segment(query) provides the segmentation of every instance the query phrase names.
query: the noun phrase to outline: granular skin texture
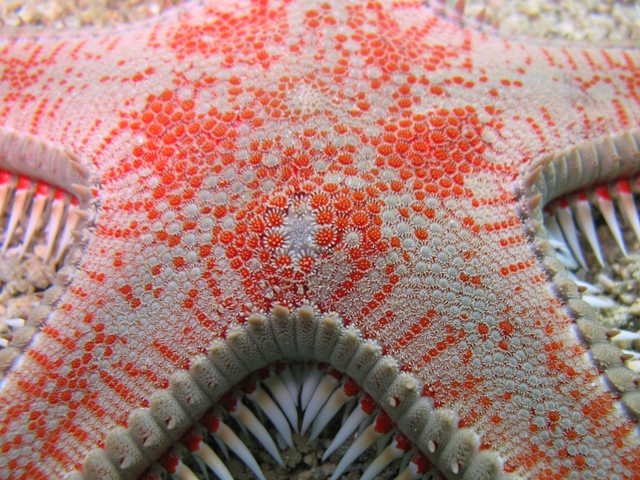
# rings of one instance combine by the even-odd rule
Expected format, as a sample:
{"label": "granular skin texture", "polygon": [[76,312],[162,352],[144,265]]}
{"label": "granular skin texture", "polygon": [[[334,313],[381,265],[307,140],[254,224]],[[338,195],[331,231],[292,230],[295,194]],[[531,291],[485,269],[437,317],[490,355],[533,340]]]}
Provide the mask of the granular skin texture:
{"label": "granular skin texture", "polygon": [[572,322],[533,252],[515,207],[514,184],[522,168],[546,154],[640,126],[640,52],[637,48],[591,49],[515,43],[459,26],[414,1],[215,1],[114,30],[2,35],[0,39],[0,125],[53,141],[80,155],[93,170],[93,224],[72,281],[35,342],[3,382],[0,392],[0,468],[7,478],[56,478],[81,467],[84,456],[102,443],[111,428],[124,425],[131,409],[147,406],[150,394],[167,386],[167,378],[253,312],[269,312],[277,303],[292,308],[308,303],[321,312],[337,312],[346,324],[355,326],[424,382],[423,394],[460,415],[459,427],[469,427],[481,437],[481,449],[495,449],[504,460],[503,471],[531,478],[637,478],[640,474],[640,446],[635,425],[620,409],[572,328]]}

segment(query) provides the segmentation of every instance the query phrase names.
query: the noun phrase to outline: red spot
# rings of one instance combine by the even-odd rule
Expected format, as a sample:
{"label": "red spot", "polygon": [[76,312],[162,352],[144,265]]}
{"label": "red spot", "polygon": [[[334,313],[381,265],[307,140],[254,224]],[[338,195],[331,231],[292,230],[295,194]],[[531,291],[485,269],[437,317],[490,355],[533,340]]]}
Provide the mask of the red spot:
{"label": "red spot", "polygon": [[257,383],[251,378],[249,377],[245,379],[245,380],[241,382],[240,387],[242,391],[243,392],[248,395],[251,395],[257,388]]}
{"label": "red spot", "polygon": [[411,442],[404,434],[400,433],[398,433],[395,437],[396,445],[397,443],[397,448],[405,452],[409,451],[413,446],[412,446]]}
{"label": "red spot", "polygon": [[377,433],[384,434],[388,433],[394,426],[393,422],[390,418],[385,412],[381,412],[377,417],[375,423],[374,429]]}
{"label": "red spot", "polygon": [[180,462],[180,457],[172,450],[161,457],[158,463],[164,468],[171,474],[176,473],[177,468]]}
{"label": "red spot", "polygon": [[210,432],[215,433],[219,428],[220,423],[220,419],[217,417],[213,411],[210,411],[201,418],[200,423],[207,428]]}
{"label": "red spot", "polygon": [[369,396],[365,395],[361,398],[360,403],[360,407],[366,414],[371,415],[374,411],[376,408],[376,404],[374,400]]}
{"label": "red spot", "polygon": [[321,247],[328,247],[332,245],[336,238],[332,228],[328,227],[320,229],[316,235],[316,243]]}
{"label": "red spot", "polygon": [[202,437],[196,433],[192,428],[180,439],[180,443],[187,447],[188,450],[192,452],[199,450],[202,441]]}
{"label": "red spot", "polygon": [[238,401],[233,393],[228,393],[223,396],[220,400],[222,407],[228,412],[233,412],[237,410],[238,406]]}
{"label": "red spot", "polygon": [[175,257],[173,261],[174,266],[179,269],[180,268],[182,268],[186,263],[186,261],[181,257]]}
{"label": "red spot", "polygon": [[352,397],[356,395],[360,392],[360,388],[356,382],[350,379],[344,384],[343,389],[344,392],[347,396]]}
{"label": "red spot", "polygon": [[509,336],[513,333],[514,329],[513,325],[509,322],[505,320],[501,322],[500,322],[498,326],[504,336]]}
{"label": "red spot", "polygon": [[416,471],[418,474],[422,474],[427,473],[427,471],[431,469],[432,465],[429,459],[422,453],[419,453],[413,457],[411,461],[413,463],[417,466]]}

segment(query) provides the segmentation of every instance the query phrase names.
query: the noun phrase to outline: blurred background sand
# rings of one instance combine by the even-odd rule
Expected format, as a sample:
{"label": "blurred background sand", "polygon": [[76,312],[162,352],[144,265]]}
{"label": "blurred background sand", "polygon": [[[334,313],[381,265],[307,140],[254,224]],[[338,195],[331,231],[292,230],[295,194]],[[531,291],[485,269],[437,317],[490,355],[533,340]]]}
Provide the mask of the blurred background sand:
{"label": "blurred background sand", "polygon": [[[473,19],[485,8],[485,22],[491,24],[498,22],[501,35],[525,34],[539,37],[558,37],[595,42],[605,42],[640,43],[640,0],[467,0],[466,16]],[[57,28],[76,28],[89,25],[101,26],[134,21],[151,17],[184,2],[184,0],[0,0],[0,18],[8,25],[31,24],[53,26]]]}

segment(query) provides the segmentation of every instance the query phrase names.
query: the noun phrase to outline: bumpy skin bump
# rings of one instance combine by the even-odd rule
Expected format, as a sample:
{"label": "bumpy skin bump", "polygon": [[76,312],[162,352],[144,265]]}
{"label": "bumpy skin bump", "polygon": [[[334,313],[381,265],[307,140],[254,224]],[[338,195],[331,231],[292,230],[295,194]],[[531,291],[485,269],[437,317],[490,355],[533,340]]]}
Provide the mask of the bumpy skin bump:
{"label": "bumpy skin bump", "polygon": [[622,364],[622,360],[621,357],[622,353],[619,348],[607,342],[596,342],[590,346],[590,353],[599,366],[604,369],[612,367],[616,367]]}
{"label": "bumpy skin bump", "polygon": [[429,418],[429,414],[433,411],[433,404],[431,400],[426,397],[420,397],[419,400],[412,404],[400,419],[397,420],[399,429],[412,438],[418,438],[421,433],[425,428]]}
{"label": "bumpy skin bump", "polygon": [[319,361],[326,362],[330,360],[330,356],[334,347],[339,340],[341,332],[341,323],[336,315],[330,315],[322,318],[316,330],[314,353],[314,357]]}
{"label": "bumpy skin bump", "polygon": [[[252,313],[267,315],[277,303],[292,310],[307,303],[323,314],[335,312],[353,333],[375,341],[406,370],[418,376],[437,411],[445,408],[500,454],[502,472],[538,478],[570,475],[632,478],[640,476],[640,445],[635,427],[607,386],[598,381],[601,372],[587,354],[590,346],[575,334],[572,320],[593,317],[586,307],[559,299],[550,281],[564,269],[537,254],[530,243],[542,216],[524,220],[520,213],[591,181],[604,181],[636,171],[640,118],[640,53],[637,48],[607,49],[517,43],[471,30],[438,17],[417,0],[293,0],[254,2],[219,0],[197,4],[133,27],[85,32],[39,32],[37,37],[0,32],[0,127],[42,139],[83,157],[96,175],[98,199],[92,207],[95,223],[67,289],[34,343],[2,383],[0,398],[0,465],[7,477],[56,478],[82,466],[83,458],[136,408],[146,407],[153,392],[167,388],[170,374],[187,368],[233,325],[246,323]],[[194,378],[202,388],[217,389],[248,372],[232,352],[220,360],[230,371],[204,366]],[[344,346],[341,364],[346,368],[355,351],[342,329],[332,348],[318,347],[318,358]],[[331,337],[331,327],[319,325],[316,334]],[[521,195],[523,184],[535,190]]]}
{"label": "bumpy skin bump", "polygon": [[607,334],[607,328],[600,323],[584,318],[579,318],[576,322],[586,341],[590,344],[597,342],[603,342],[608,339]]}
{"label": "bumpy skin bump", "polygon": [[[134,411],[129,415],[128,422],[128,430],[132,437],[140,447],[143,452],[149,458],[157,458],[168,448],[171,443],[171,439],[158,424],[149,409],[139,409]],[[88,475],[85,469],[85,473]]]}
{"label": "bumpy skin bump", "polygon": [[122,480],[122,476],[120,472],[110,460],[106,452],[102,450],[94,450],[88,454],[87,458],[84,465],[84,475],[93,478],[101,478],[107,480]]}
{"label": "bumpy skin bump", "polygon": [[366,390],[376,392],[376,397],[381,397],[388,389],[399,373],[399,367],[394,359],[390,358],[385,358],[377,362],[364,376],[362,384]]}
{"label": "bumpy skin bump", "polygon": [[362,385],[365,383],[365,379],[380,360],[382,353],[382,349],[377,343],[369,341],[364,341],[359,347],[352,357],[345,370],[345,372],[359,384]]}
{"label": "bumpy skin bump", "polygon": [[636,390],[627,392],[623,395],[622,400],[624,405],[631,413],[636,418],[640,418],[640,391]]}
{"label": "bumpy skin bump", "polygon": [[164,430],[174,441],[179,439],[193,423],[195,420],[190,417],[175,398],[169,390],[160,390],[151,395],[149,402],[149,407],[153,417]]}
{"label": "bumpy skin bump", "polygon": [[[395,378],[387,390],[382,397],[381,403],[389,415],[394,421],[398,422],[402,420],[411,407],[422,398],[421,395],[421,386],[416,380],[414,376],[403,373]],[[417,438],[412,432],[412,427],[406,434],[412,438]]]}
{"label": "bumpy skin bump", "polygon": [[272,329],[270,324],[263,315],[254,314],[249,317],[248,322],[249,327],[248,334],[252,339],[258,350],[267,363],[270,363],[280,358],[280,351],[274,338]]}
{"label": "bumpy skin bump", "polygon": [[427,424],[421,435],[419,444],[422,450],[429,453],[441,453],[446,447],[457,428],[459,418],[456,413],[450,410],[444,409],[436,410],[430,414]]}
{"label": "bumpy skin bump", "polygon": [[199,356],[191,363],[191,371],[193,379],[199,384],[205,394],[212,398],[218,398],[225,392],[230,389],[234,385],[209,361],[207,357],[203,356]]}
{"label": "bumpy skin bump", "polygon": [[451,473],[457,475],[465,470],[469,465],[471,460],[478,450],[479,443],[477,435],[469,429],[459,429],[447,444],[441,455],[441,459],[445,466],[448,466]]}
{"label": "bumpy skin bump", "polygon": [[182,371],[173,373],[170,378],[169,387],[175,398],[189,413],[192,418],[198,419],[211,407],[212,403],[211,399],[202,390],[192,376]]}
{"label": "bumpy skin bump", "polygon": [[313,310],[308,307],[300,307],[297,312],[298,320],[296,323],[296,333],[295,331],[297,352],[300,359],[305,360],[314,359],[313,350],[316,331],[318,324],[313,313]]}
{"label": "bumpy skin bump", "polygon": [[580,295],[578,291],[576,283],[568,278],[564,278],[557,275],[554,279],[554,284],[558,291],[559,296],[563,298],[566,301],[570,301],[574,299],[579,299]]}
{"label": "bumpy skin bump", "polygon": [[614,388],[621,393],[637,390],[638,385],[637,385],[639,377],[636,373],[624,367],[614,367],[607,369],[606,374],[608,381],[610,381]]}
{"label": "bumpy skin bump", "polygon": [[599,139],[592,139],[552,155],[545,157],[538,161],[544,167],[534,182],[543,197],[545,203],[556,197],[581,187],[588,186],[598,182],[605,182],[616,178],[632,176],[640,166],[640,130],[637,124],[630,123],[622,132],[617,132],[613,135],[605,135]]}
{"label": "bumpy skin bump", "polygon": [[237,384],[243,378],[254,370],[251,360],[246,358],[240,359],[234,351],[230,343],[218,340],[210,347],[208,358],[216,367],[229,381],[233,385]]}
{"label": "bumpy skin bump", "polygon": [[345,328],[347,329],[342,329],[329,357],[329,363],[339,370],[342,371],[346,371],[349,364],[361,345],[361,336],[360,332],[352,328]]}
{"label": "bumpy skin bump", "polygon": [[497,457],[496,452],[481,451],[473,457],[470,465],[464,472],[462,478],[465,480],[490,480],[494,478],[500,477],[500,473],[502,469],[501,461]]}
{"label": "bumpy skin bump", "polygon": [[120,427],[110,432],[105,439],[105,450],[112,463],[118,467],[123,472],[126,478],[136,478],[144,472],[149,462],[134,440],[130,435],[128,430]]}
{"label": "bumpy skin bump", "polygon": [[273,319],[271,323],[274,338],[277,345],[282,356],[287,359],[293,359],[298,358],[297,349],[288,347],[291,345],[295,345],[296,334],[294,325],[289,316],[290,313],[288,309],[278,304],[274,310]]}
{"label": "bumpy skin bump", "polygon": [[572,299],[568,301],[568,306],[571,313],[576,319],[583,318],[593,319],[597,318],[596,312],[593,306],[582,300],[576,299]]}
{"label": "bumpy skin bump", "polygon": [[244,334],[244,329],[242,329],[238,326],[233,327],[227,335],[227,341],[229,345],[238,359],[241,359],[242,364],[247,365],[247,370],[251,371],[256,369],[255,365],[263,365],[267,363],[260,350],[250,335]]}
{"label": "bumpy skin bump", "polygon": [[28,176],[35,179],[42,180],[50,184],[61,188],[67,191],[72,191],[73,185],[88,185],[91,172],[87,165],[79,158],[69,151],[42,138],[27,133],[19,132],[0,126],[0,168],[16,174]]}

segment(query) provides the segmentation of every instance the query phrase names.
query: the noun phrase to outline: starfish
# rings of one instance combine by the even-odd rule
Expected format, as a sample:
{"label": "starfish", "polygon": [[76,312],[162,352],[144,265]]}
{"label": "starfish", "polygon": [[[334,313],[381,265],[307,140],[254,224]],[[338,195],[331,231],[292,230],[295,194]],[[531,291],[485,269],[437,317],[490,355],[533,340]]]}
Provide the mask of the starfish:
{"label": "starfish", "polygon": [[42,193],[41,209],[58,210],[46,257],[62,260],[69,235],[58,233],[64,221],[77,238],[65,260],[66,280],[44,306],[43,327],[6,373],[0,388],[0,469],[4,478],[60,478],[77,470],[79,478],[133,478],[159,467],[188,469],[175,455],[184,446],[204,457],[200,425],[222,436],[218,411],[238,385],[248,394],[247,379],[303,362],[349,378],[379,412],[370,430],[373,436],[392,431],[407,440],[416,479],[420,460],[448,478],[639,478],[640,444],[636,425],[640,404],[635,373],[623,364],[628,357],[608,341],[613,334],[600,325],[550,243],[542,210],[556,198],[598,185],[606,188],[575,195],[577,203],[597,191],[604,203],[611,193],[632,224],[632,178],[640,164],[640,49],[522,44],[469,28],[413,0],[215,1],[185,7],[130,26],[75,32],[2,33],[0,46],[0,193],[10,198],[17,223],[32,188]]}

